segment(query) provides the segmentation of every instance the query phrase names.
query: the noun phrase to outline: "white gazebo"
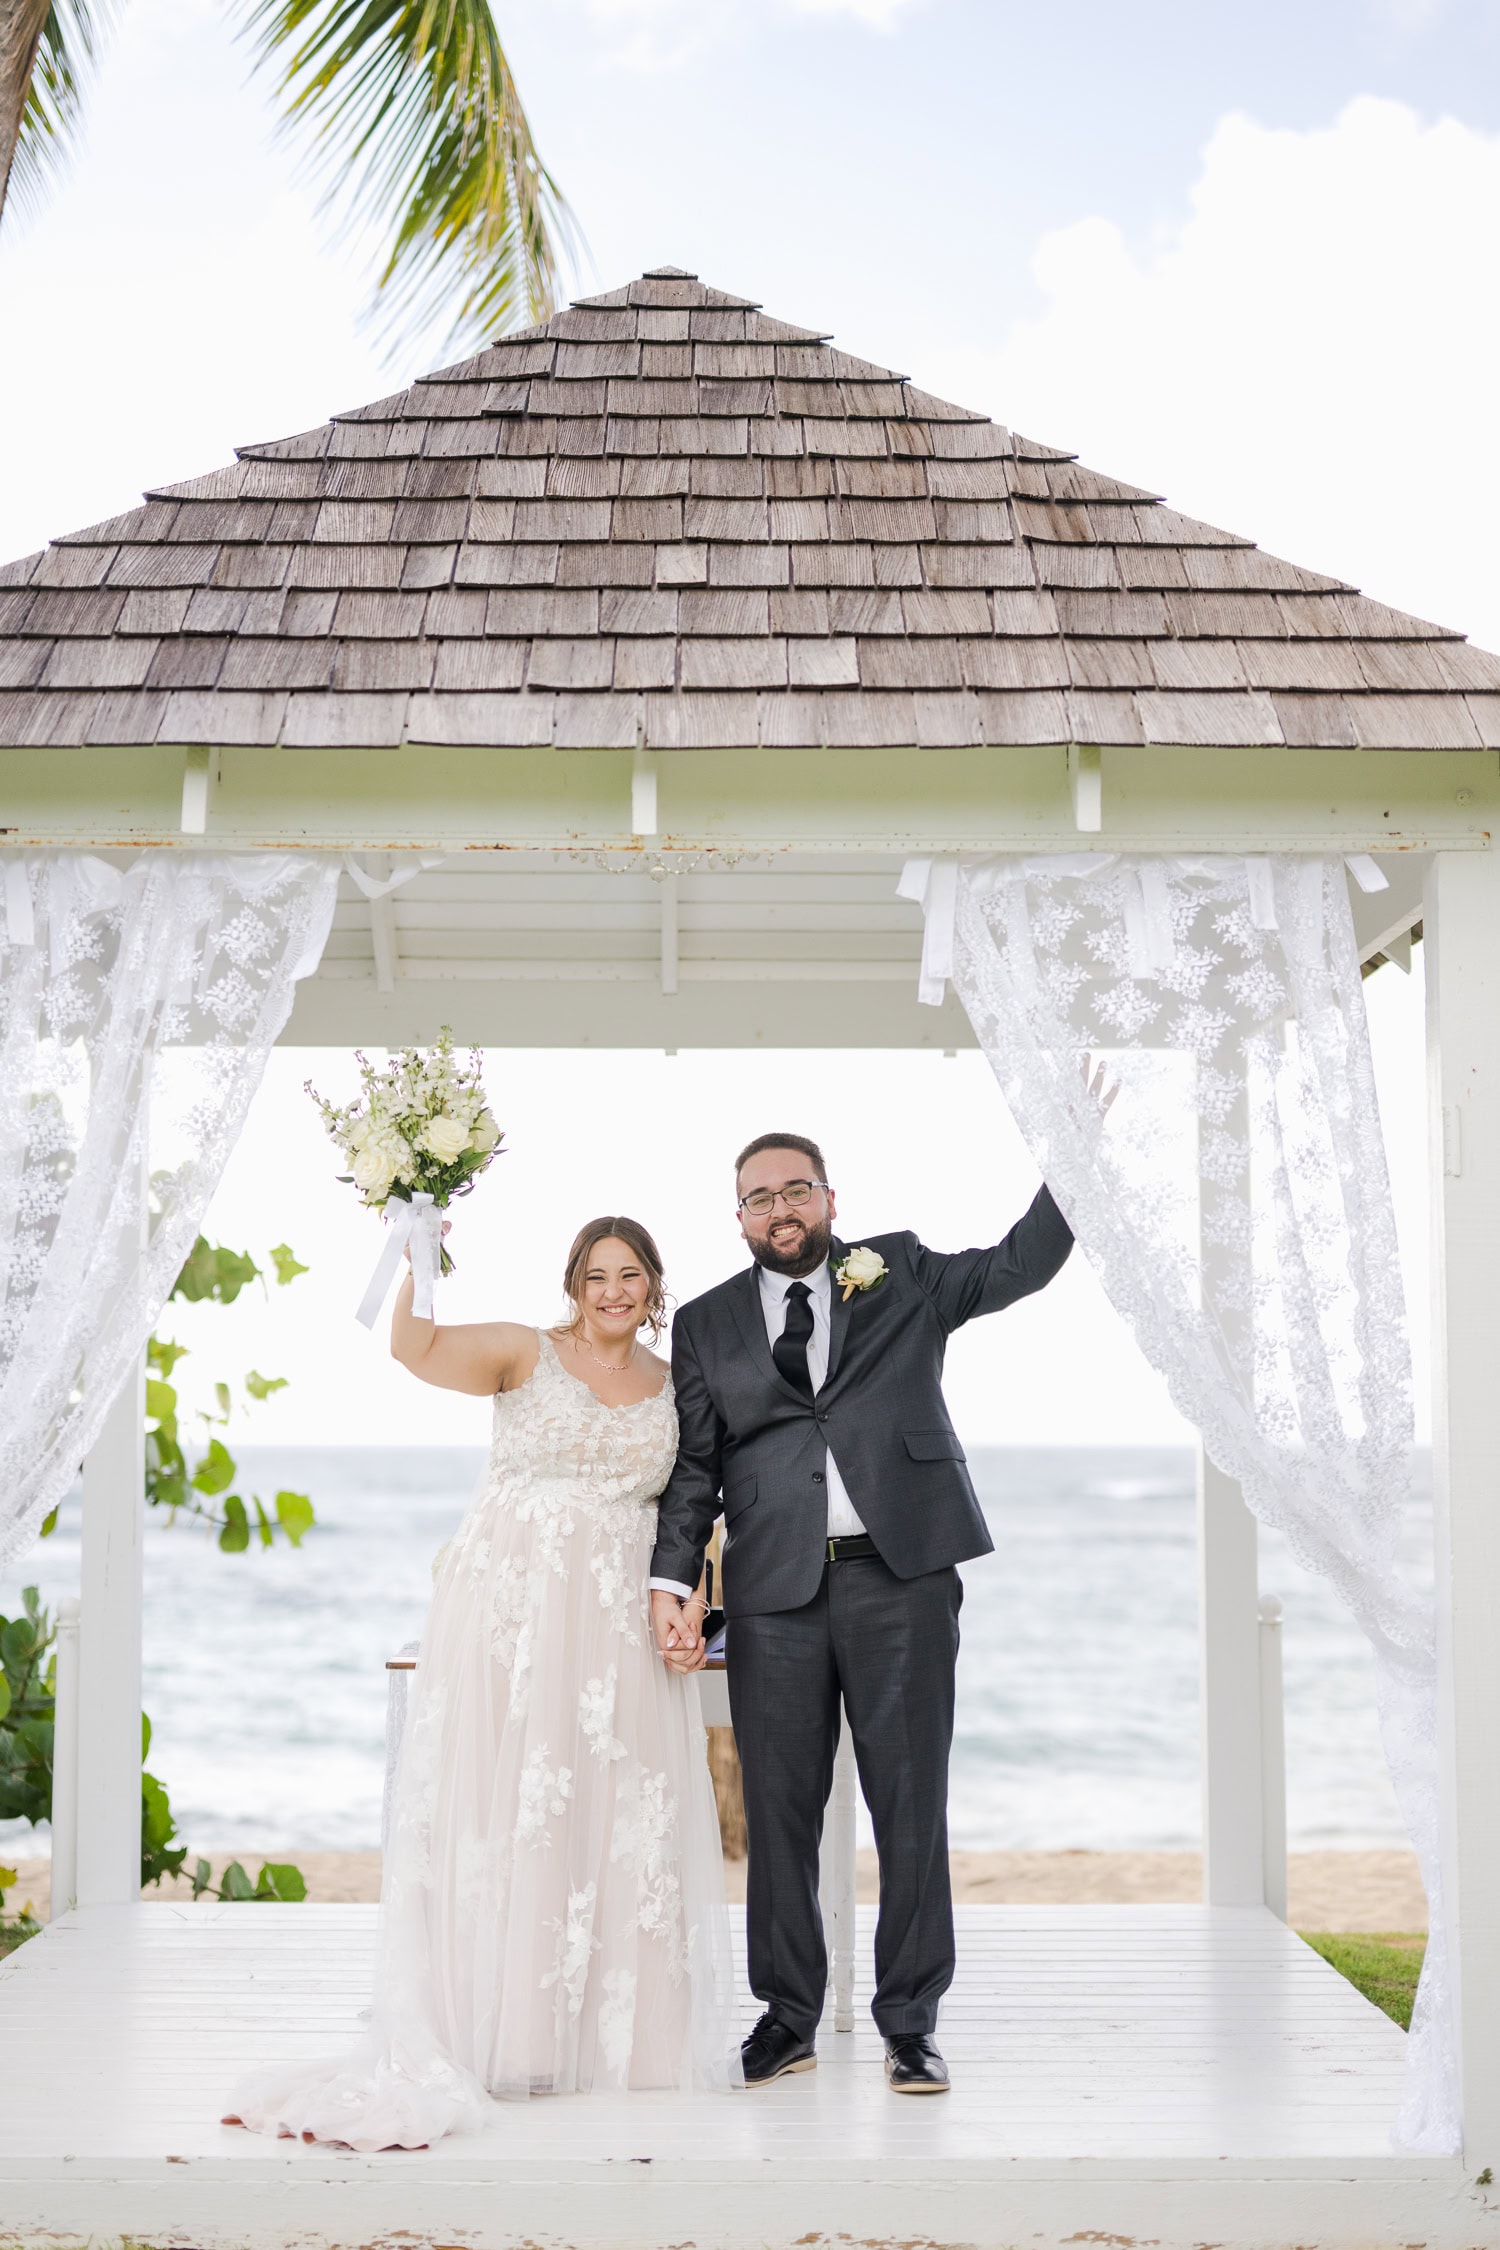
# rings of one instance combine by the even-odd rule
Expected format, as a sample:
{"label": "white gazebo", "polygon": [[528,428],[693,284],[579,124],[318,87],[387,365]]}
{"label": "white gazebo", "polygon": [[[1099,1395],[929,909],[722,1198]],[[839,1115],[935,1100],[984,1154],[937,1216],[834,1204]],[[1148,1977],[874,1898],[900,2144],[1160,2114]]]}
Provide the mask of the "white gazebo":
{"label": "white gazebo", "polygon": [[483,2138],[379,2159],[265,2142],[219,2128],[216,2098],[247,2060],[332,2047],[355,2028],[373,1948],[373,1909],[137,1904],[142,1397],[127,1381],[85,1463],[73,1909],[0,1969],[0,2016],[13,2066],[0,2118],[0,2242],[111,2237],[256,2248],[355,2241],[733,2246],[842,2238],[871,2243],[1500,2244],[1490,2167],[1500,2162],[1499,1389],[1491,1362],[1500,1306],[1500,659],[1093,472],[673,269],[662,269],[304,435],[245,447],[235,461],[0,571],[0,856],[309,853],[343,860],[331,937],[281,1032],[289,1044],[425,1041],[442,1022],[488,1046],[945,1048],[975,1043],[959,1001],[919,1002],[922,911],[895,891],[907,860],[1096,853],[1371,856],[1350,890],[1361,957],[1408,961],[1420,925],[1429,999],[1443,1881],[1456,2003],[1463,2154],[1409,2154],[1392,2145],[1404,2037],[1286,1930],[1278,1707],[1257,1595],[1255,1522],[1232,1481],[1205,1461],[1201,1494],[1205,1903],[1194,1909],[966,1909],[943,2037],[958,2083],[945,2104],[893,2104],[875,2065],[863,1951],[853,2033],[825,2029],[821,2074],[731,2102],[643,2096],[503,2110]]}

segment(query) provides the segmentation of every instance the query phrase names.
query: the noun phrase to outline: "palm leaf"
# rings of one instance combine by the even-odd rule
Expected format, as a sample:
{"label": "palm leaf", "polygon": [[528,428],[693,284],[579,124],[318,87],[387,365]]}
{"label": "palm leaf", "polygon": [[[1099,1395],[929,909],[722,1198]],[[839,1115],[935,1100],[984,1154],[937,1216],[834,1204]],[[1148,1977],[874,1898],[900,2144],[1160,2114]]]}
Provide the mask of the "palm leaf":
{"label": "palm leaf", "polygon": [[572,255],[575,238],[568,208],[536,152],[527,118],[486,0],[242,0],[261,63],[277,68],[285,121],[310,136],[312,159],[328,184],[325,202],[343,235],[377,224],[388,241],[372,307],[389,341],[416,335],[447,314],[450,346],[472,343],[523,318],[542,320],[555,308],[559,258]]}
{"label": "palm leaf", "polygon": [[70,151],[79,123],[84,85],[102,32],[114,12],[112,0],[0,0],[0,214],[11,196],[24,208],[34,208],[48,183]]}

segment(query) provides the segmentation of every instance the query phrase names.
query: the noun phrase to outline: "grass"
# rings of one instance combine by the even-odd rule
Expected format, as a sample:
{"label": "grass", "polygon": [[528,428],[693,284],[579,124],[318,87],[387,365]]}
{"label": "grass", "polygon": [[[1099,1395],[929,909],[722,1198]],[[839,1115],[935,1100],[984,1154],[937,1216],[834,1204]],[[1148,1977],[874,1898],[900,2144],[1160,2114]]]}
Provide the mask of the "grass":
{"label": "grass", "polygon": [[41,1925],[24,1914],[9,1920],[0,1919],[0,1960],[6,1957],[28,1939],[40,1933]]}
{"label": "grass", "polygon": [[1318,1954],[1405,2030],[1409,2028],[1412,2007],[1427,1941],[1423,1933],[1335,1933],[1303,1931],[1297,1934]]}

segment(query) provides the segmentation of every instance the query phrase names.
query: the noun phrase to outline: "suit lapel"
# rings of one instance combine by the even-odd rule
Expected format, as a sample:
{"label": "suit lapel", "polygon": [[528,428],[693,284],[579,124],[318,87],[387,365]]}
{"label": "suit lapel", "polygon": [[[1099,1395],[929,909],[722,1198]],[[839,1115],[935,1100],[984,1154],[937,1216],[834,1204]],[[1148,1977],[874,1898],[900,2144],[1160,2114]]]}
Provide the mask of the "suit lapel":
{"label": "suit lapel", "polygon": [[735,1321],[745,1345],[767,1380],[788,1396],[805,1405],[807,1400],[782,1376],[773,1359],[767,1335],[760,1294],[758,1266],[752,1264],[747,1271],[735,1277],[730,1290],[730,1300]]}
{"label": "suit lapel", "polygon": [[831,1385],[837,1373],[850,1323],[853,1299],[846,1300],[842,1289],[835,1278],[833,1270],[845,1256],[845,1247],[835,1239],[831,1245],[829,1263],[831,1292],[830,1315],[830,1339],[826,1382]]}

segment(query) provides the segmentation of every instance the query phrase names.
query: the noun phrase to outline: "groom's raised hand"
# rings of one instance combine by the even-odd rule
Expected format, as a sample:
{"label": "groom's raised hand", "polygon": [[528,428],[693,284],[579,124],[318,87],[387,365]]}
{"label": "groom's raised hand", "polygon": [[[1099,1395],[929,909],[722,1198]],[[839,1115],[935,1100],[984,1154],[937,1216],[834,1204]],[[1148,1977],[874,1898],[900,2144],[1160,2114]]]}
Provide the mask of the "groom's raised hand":
{"label": "groom's raised hand", "polygon": [[652,1622],[659,1650],[670,1668],[681,1671],[698,1670],[706,1661],[706,1646],[698,1629],[699,1603],[694,1599],[684,1602],[677,1594],[655,1587],[650,1593]]}

